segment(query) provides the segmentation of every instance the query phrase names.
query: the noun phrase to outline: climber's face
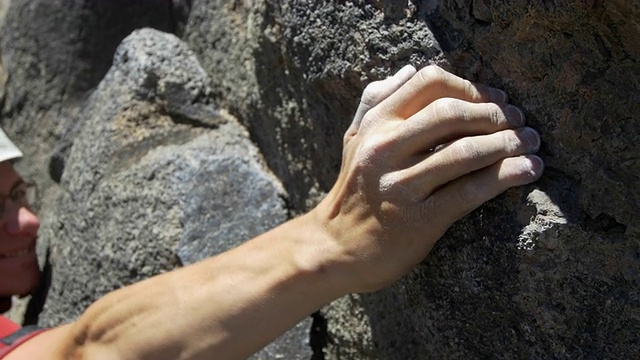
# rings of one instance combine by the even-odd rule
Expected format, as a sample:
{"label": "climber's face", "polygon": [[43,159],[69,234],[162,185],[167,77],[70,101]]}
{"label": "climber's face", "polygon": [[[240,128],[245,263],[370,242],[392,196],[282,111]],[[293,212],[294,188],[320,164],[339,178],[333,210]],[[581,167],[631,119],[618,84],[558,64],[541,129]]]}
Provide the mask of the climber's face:
{"label": "climber's face", "polygon": [[39,225],[39,221],[35,214],[30,210],[29,204],[35,190],[34,186],[25,182],[16,172],[11,161],[0,162],[0,297],[14,295],[26,295],[37,285],[39,278],[39,269],[35,252],[35,247]]}

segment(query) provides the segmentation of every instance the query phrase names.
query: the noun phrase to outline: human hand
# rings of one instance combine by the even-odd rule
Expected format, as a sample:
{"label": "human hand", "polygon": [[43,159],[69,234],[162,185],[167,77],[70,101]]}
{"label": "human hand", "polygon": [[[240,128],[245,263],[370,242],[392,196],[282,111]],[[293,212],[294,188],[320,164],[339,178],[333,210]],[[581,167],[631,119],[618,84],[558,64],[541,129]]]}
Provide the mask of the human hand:
{"label": "human hand", "polygon": [[499,90],[467,81],[432,65],[417,71],[409,65],[392,77],[369,85],[365,90],[354,121],[344,136],[343,162],[338,180],[328,195],[311,214],[319,221],[328,241],[322,246],[329,263],[338,270],[340,281],[346,292],[364,292],[377,290],[389,285],[408,272],[427,255],[435,243],[454,222],[482,204],[511,187],[533,182],[541,176],[544,166],[540,158],[532,154],[539,150],[540,136],[532,129],[524,127],[524,115],[517,107],[507,104],[507,95]]}

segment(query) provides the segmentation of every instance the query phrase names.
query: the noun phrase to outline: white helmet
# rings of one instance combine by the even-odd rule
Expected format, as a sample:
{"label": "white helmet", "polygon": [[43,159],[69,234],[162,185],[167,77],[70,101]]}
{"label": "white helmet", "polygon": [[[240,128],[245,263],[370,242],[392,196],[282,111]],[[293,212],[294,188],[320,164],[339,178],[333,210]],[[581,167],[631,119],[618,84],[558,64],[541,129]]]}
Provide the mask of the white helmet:
{"label": "white helmet", "polygon": [[21,158],[23,154],[11,141],[7,136],[1,128],[0,131],[0,162],[11,160],[15,160]]}

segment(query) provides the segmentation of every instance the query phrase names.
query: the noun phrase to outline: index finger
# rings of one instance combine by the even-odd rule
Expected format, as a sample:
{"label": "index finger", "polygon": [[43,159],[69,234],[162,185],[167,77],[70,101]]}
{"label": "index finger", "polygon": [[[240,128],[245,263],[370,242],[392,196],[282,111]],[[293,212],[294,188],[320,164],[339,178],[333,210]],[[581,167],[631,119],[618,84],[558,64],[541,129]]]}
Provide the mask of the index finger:
{"label": "index finger", "polygon": [[381,111],[386,115],[407,119],[436,100],[442,98],[454,98],[475,103],[489,102],[504,103],[508,102],[508,96],[504,91],[481,84],[476,84],[452,74],[435,65],[430,65],[420,70],[398,90],[382,102],[379,106]]}

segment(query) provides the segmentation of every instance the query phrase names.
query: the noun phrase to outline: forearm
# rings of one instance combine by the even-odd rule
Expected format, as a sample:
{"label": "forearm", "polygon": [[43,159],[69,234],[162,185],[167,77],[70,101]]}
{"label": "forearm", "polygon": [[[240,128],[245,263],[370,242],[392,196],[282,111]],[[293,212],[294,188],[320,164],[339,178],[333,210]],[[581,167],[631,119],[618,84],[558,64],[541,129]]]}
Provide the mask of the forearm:
{"label": "forearm", "polygon": [[382,82],[363,95],[363,104],[344,139],[343,163],[336,183],[326,198],[311,213],[287,223],[233,250],[197,264],[154,278],[113,293],[93,305],[75,324],[51,331],[26,344],[21,358],[18,349],[14,358],[97,359],[244,359],[322,305],[348,292],[367,292],[384,288],[408,272],[426,256],[439,238],[454,221],[510,187],[529,183],[541,177],[544,166],[542,160],[533,154],[540,146],[540,137],[533,129],[523,128],[524,114],[515,107],[505,104],[507,97],[503,91],[473,84],[431,65],[412,76],[415,70]]}
{"label": "forearm", "polygon": [[66,349],[68,359],[77,354],[83,354],[82,358],[116,357],[125,359],[235,359],[246,358],[324,304],[343,294],[337,286],[338,282],[320,260],[325,242],[318,238],[322,233],[314,230],[314,224],[309,215],[291,221],[228,252],[185,268],[156,277],[113,293],[93,305],[76,324],[72,332],[76,340]]}

